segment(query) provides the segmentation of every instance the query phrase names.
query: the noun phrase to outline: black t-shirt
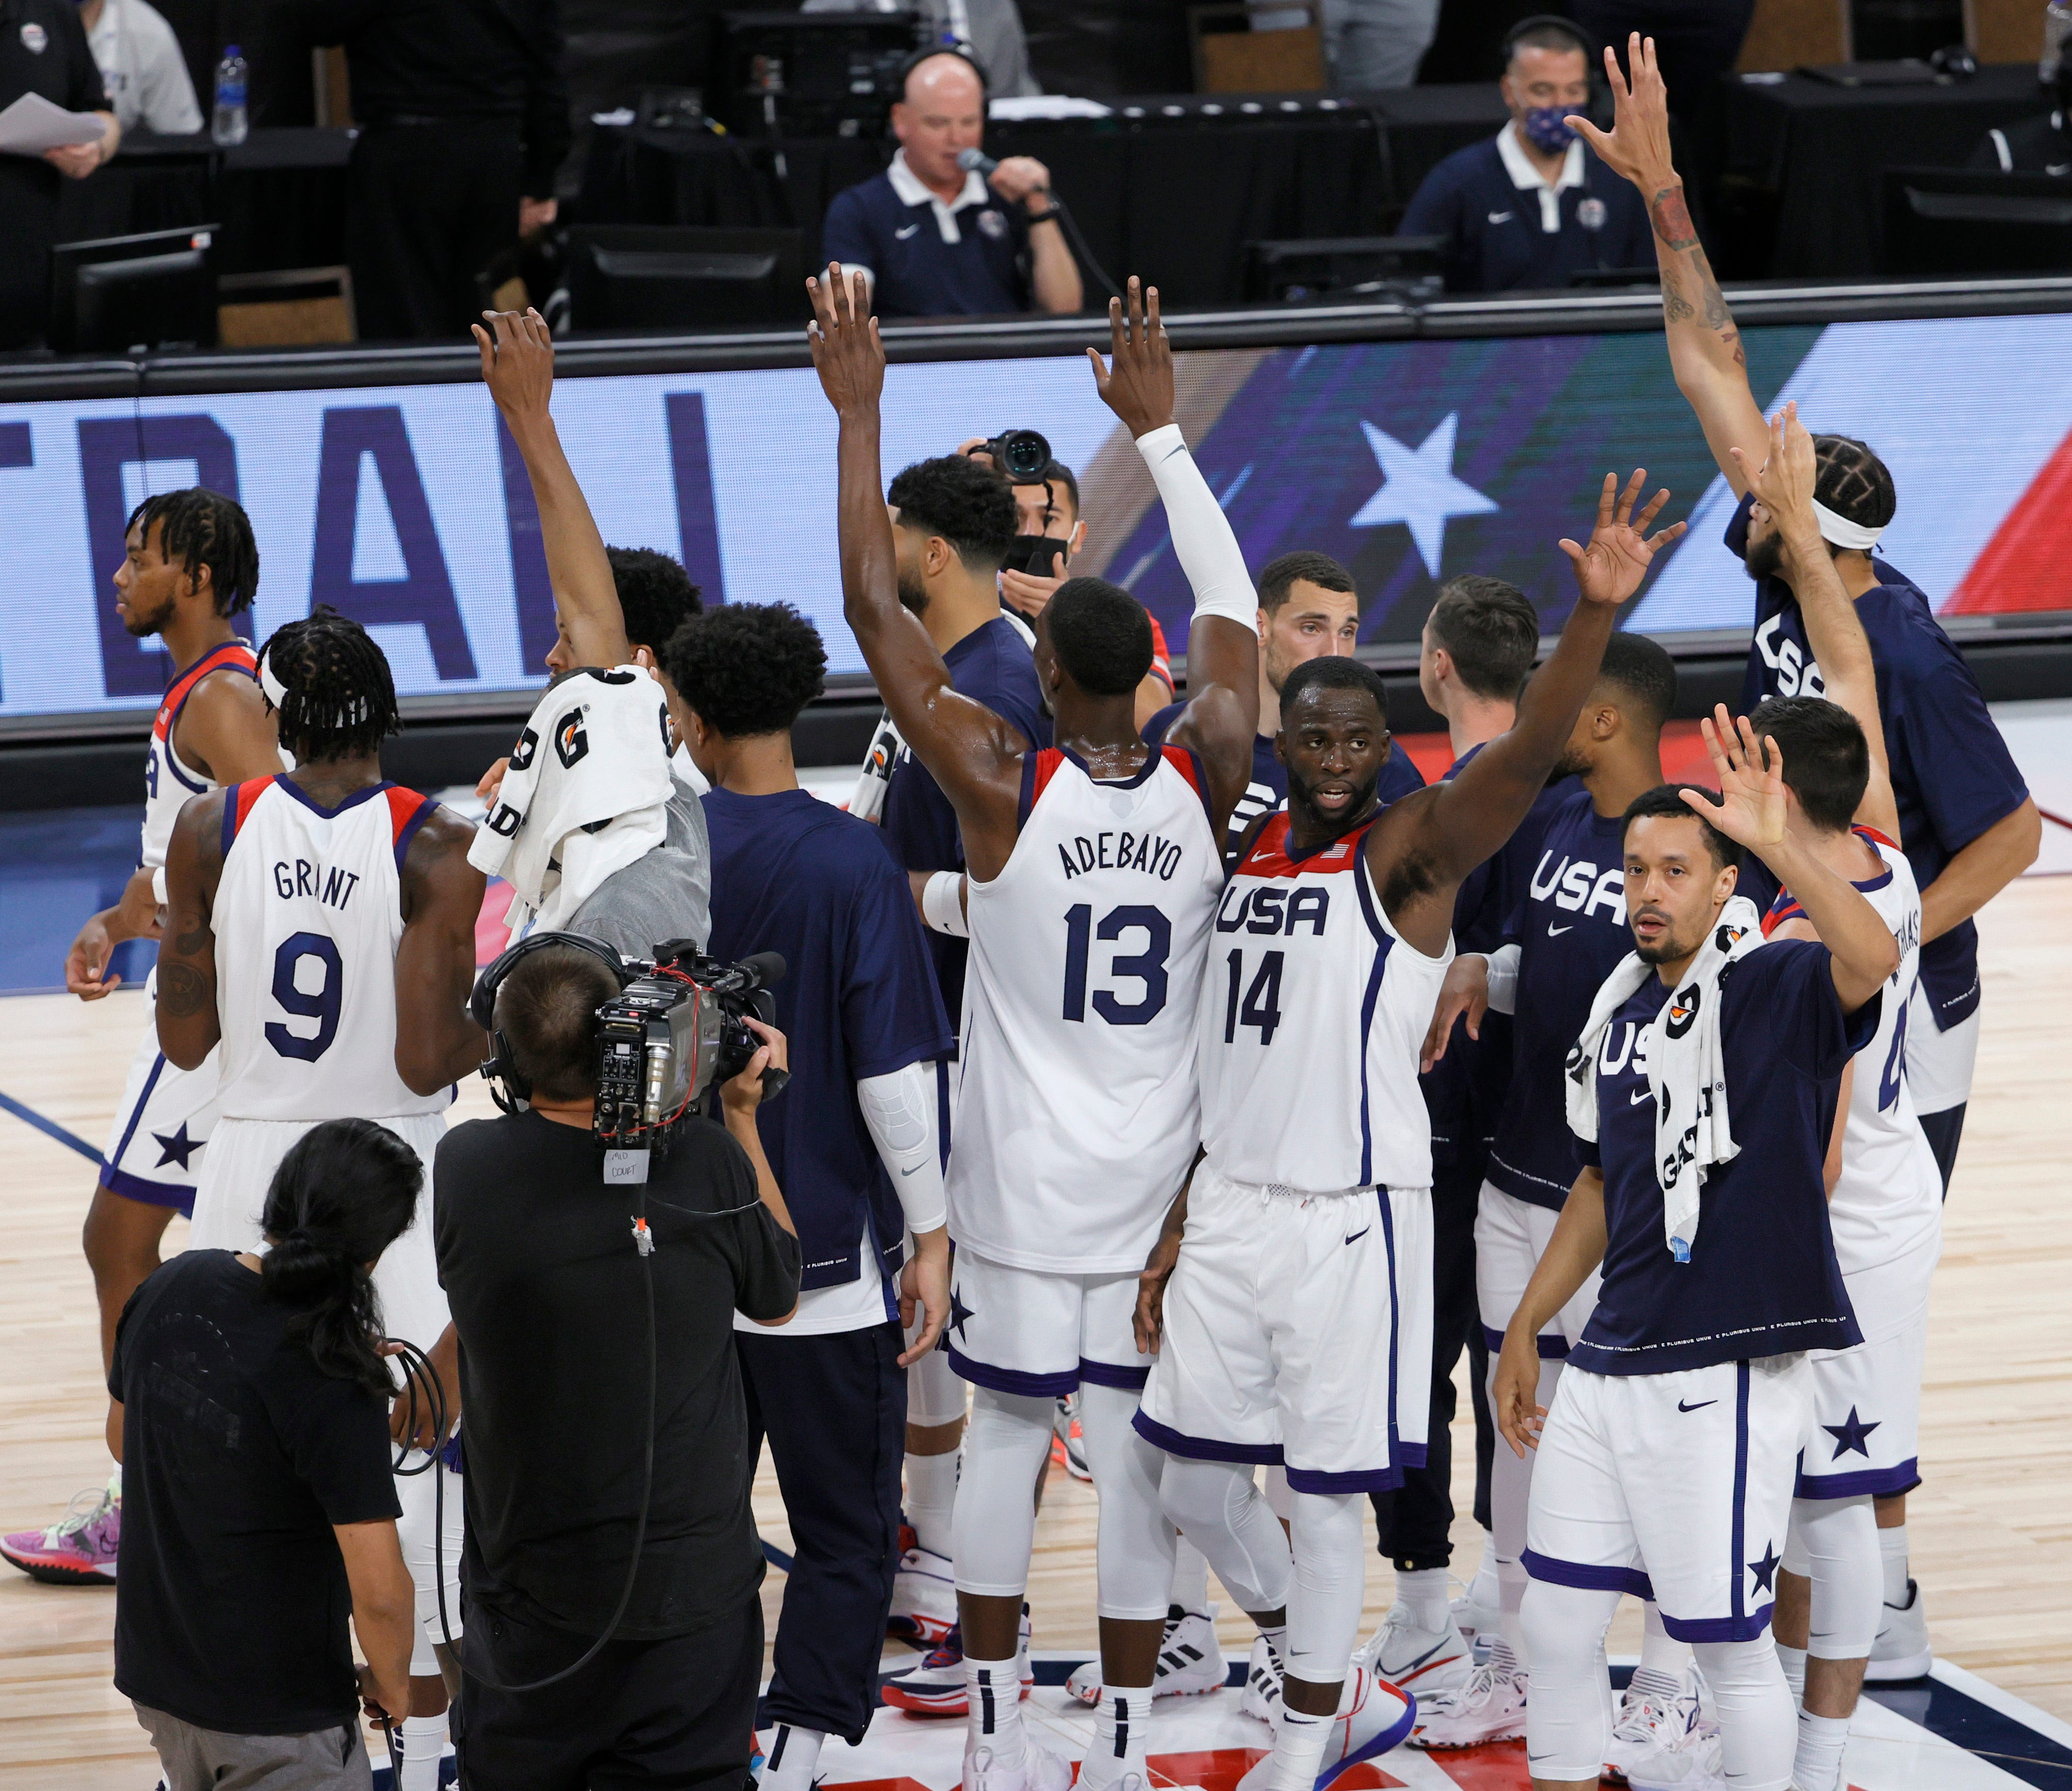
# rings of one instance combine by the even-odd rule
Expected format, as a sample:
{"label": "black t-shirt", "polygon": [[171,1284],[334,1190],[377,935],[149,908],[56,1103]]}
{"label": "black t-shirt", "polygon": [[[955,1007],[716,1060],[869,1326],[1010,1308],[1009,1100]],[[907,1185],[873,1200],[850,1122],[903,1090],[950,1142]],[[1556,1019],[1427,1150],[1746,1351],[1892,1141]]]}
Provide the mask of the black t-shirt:
{"label": "black t-shirt", "polygon": [[[101,76],[92,55],[74,0],[0,0],[0,109],[31,92],[68,111],[83,112],[111,109]],[[39,155],[0,154],[0,207],[35,195],[47,204],[56,200],[62,178],[57,168]],[[11,220],[0,216],[0,234]]]}
{"label": "black t-shirt", "polygon": [[303,1343],[287,1337],[292,1312],[266,1296],[260,1277],[226,1251],[188,1251],[154,1271],[130,1300],[120,1321],[108,1386],[123,1407],[124,1510],[114,1644],[116,1688],[137,1701],[199,1727],[228,1733],[284,1735],[324,1731],[353,1719],[358,1701],[347,1621],[352,1599],[332,1526],[398,1517],[384,1402],[362,1386],[321,1372]]}
{"label": "black t-shirt", "polygon": [[645,1275],[653,1274],[658,1382],[652,1494],[641,1568],[618,1637],[638,1641],[688,1633],[737,1610],[760,1583],[764,1567],[750,1510],[746,1414],[733,1341],[734,1310],[763,1320],[787,1313],[797,1298],[800,1250],[759,1202],[748,1156],[718,1124],[693,1123],[652,1167],[645,1205],[656,1251],[644,1268],[631,1235],[635,1189],[604,1185],[602,1156],[589,1132],[528,1113],[458,1125],[440,1144],[434,1166],[434,1234],[440,1271],[458,1334],[467,1456],[465,1579],[470,1603],[591,1637],[604,1630],[622,1591],[639,1507],[648,1400]]}

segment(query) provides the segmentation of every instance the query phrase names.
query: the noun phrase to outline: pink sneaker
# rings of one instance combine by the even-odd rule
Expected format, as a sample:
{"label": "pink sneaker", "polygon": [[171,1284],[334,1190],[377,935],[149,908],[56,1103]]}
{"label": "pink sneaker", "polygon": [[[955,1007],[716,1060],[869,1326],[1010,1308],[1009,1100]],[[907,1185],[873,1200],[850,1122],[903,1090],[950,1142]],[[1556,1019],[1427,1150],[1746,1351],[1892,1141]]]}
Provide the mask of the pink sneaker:
{"label": "pink sneaker", "polygon": [[121,1522],[121,1501],[111,1487],[84,1491],[74,1497],[64,1517],[47,1529],[14,1533],[0,1538],[0,1555],[35,1579],[48,1584],[72,1584],[115,1580]]}

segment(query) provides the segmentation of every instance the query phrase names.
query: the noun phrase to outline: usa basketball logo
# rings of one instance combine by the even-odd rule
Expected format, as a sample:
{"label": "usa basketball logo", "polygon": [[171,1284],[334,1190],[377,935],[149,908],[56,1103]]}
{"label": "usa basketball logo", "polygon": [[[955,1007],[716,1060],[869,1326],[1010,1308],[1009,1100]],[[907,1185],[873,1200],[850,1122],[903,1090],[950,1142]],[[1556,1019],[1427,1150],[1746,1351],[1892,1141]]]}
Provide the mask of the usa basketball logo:
{"label": "usa basketball logo", "polygon": [[1005,217],[997,212],[989,208],[976,214],[976,222],[982,232],[990,238],[997,240],[1004,238],[1007,232],[1007,224]]}

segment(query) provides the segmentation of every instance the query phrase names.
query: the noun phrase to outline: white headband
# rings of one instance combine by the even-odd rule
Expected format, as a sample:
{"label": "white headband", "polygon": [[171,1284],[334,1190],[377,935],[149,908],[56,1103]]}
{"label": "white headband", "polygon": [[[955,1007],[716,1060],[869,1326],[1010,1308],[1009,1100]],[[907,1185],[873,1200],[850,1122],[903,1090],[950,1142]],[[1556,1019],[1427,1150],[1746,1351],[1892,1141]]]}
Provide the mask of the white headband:
{"label": "white headband", "polygon": [[288,688],[275,674],[270,664],[270,651],[261,652],[258,659],[258,675],[262,690],[269,701],[277,711],[282,709],[289,693]]}
{"label": "white headband", "polygon": [[1815,499],[1811,502],[1822,537],[1831,544],[1841,548],[1868,551],[1875,546],[1884,532],[1883,527],[1867,527],[1841,516]]}

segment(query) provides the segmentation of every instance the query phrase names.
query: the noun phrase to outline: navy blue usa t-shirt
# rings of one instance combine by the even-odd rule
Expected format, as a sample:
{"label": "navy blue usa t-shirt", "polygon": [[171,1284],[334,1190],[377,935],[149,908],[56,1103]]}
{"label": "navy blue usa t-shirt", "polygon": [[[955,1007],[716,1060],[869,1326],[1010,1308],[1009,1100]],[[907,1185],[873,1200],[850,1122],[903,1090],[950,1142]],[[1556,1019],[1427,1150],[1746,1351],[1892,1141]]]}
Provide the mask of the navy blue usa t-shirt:
{"label": "navy blue usa t-shirt", "polygon": [[[1856,610],[1868,638],[1902,844],[1918,886],[1925,892],[1955,855],[2021,806],[2029,793],[1993,721],[1974,676],[1938,622],[1926,595],[1889,564],[1873,557],[1872,569],[1881,582],[1856,600]],[[1743,697],[1744,714],[1768,696],[1823,695],[1825,687],[1809,646],[1798,602],[1786,584],[1774,577],[1760,581]],[[1921,947],[1920,978],[1940,1029],[1947,1030],[1975,1013],[1980,1000],[1976,926],[1969,919]],[[1766,909],[1776,893],[1776,881],[1757,865],[1745,866],[1741,892]],[[1726,544],[1745,557],[1750,500],[1745,498],[1728,528]]]}
{"label": "navy blue usa t-shirt", "polygon": [[[1044,712],[1030,649],[1011,622],[997,616],[958,641],[944,656],[954,688],[1009,721],[1035,749],[1050,746],[1052,737],[1050,719]],[[909,749],[902,749],[893,768],[879,818],[882,836],[902,869],[930,872],[964,869],[964,856],[956,813],[948,799]],[[968,942],[927,930],[923,936],[936,969],[942,1001],[953,1027],[960,1025]]]}
{"label": "navy blue usa t-shirt", "polygon": [[702,798],[712,852],[712,955],[727,962],[772,949],[784,955],[787,974],[773,987],[777,1025],[787,1037],[791,1082],[757,1111],[761,1139],[799,1232],[804,1291],[849,1284],[859,1275],[858,1244],[868,1223],[889,1276],[897,1270],[904,1213],[879,1158],[854,1095],[856,1081],[949,1055],[953,1046],[907,881],[871,825],[800,790],[750,797],[717,788]]}
{"label": "navy blue usa t-shirt", "polygon": [[1845,1017],[1833,984],[1828,948],[1810,941],[1771,942],[1730,966],[1722,981],[1720,1022],[1730,1119],[1739,1154],[1708,1173],[1689,1263],[1677,1264],[1666,1244],[1663,1197],[1655,1170],[1655,1100],[1648,1080],[1644,1034],[1671,992],[1658,976],[1650,976],[1609,1024],[1597,1064],[1599,1140],[1576,1148],[1604,1173],[1607,1245],[1597,1304],[1568,1366],[1614,1375],[1668,1373],[1811,1349],[1846,1349],[1861,1341],[1832,1243],[1823,1168],[1844,1067],[1877,1032],[1880,996]]}
{"label": "navy blue usa t-shirt", "polygon": [[1507,938],[1521,947],[1513,1026],[1512,1078],[1488,1158],[1487,1177],[1498,1189],[1528,1203],[1557,1210],[1564,1203],[1582,1165],[1567,1125],[1564,1066],[1605,977],[1633,949],[1625,902],[1622,815],[1599,815],[1588,788],[1570,784],[1549,816],[1523,897],[1507,926]]}

